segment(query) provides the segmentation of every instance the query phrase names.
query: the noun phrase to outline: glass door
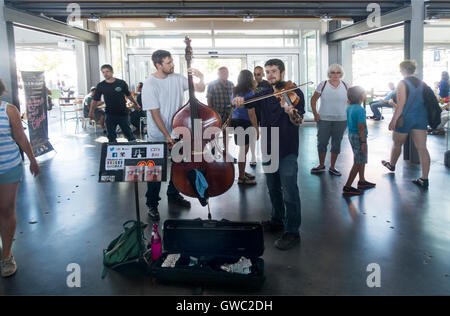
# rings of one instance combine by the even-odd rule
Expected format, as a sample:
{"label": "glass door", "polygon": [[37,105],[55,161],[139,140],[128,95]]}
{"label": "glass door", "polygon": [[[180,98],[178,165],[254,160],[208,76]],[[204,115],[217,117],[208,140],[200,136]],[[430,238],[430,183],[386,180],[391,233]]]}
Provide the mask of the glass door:
{"label": "glass door", "polygon": [[309,100],[310,100],[314,92],[314,88],[318,85],[317,78],[318,80],[317,71],[317,56],[318,52],[317,47],[317,31],[312,31],[306,33],[303,38],[303,42],[305,50],[305,66],[306,64],[305,71],[305,75],[306,81],[311,81],[315,84],[309,85],[306,88],[306,93],[305,97],[307,106],[306,109],[308,112],[312,112]]}

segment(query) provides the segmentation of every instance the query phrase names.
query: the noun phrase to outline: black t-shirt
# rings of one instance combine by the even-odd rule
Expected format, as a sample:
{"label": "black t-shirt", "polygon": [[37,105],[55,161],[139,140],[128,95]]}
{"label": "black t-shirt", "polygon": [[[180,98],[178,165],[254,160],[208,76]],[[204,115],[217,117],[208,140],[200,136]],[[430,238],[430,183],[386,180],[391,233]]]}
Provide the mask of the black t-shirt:
{"label": "black t-shirt", "polygon": [[104,80],[97,85],[95,93],[93,100],[100,101],[102,95],[104,96],[105,106],[105,113],[115,115],[128,115],[128,109],[127,111],[125,96],[130,96],[130,92],[127,84],[125,81],[116,78],[113,83],[108,83]]}
{"label": "black t-shirt", "polygon": [[259,92],[267,89],[271,89],[272,87],[269,82],[263,79],[261,82],[259,82],[256,88],[256,92],[258,93]]}

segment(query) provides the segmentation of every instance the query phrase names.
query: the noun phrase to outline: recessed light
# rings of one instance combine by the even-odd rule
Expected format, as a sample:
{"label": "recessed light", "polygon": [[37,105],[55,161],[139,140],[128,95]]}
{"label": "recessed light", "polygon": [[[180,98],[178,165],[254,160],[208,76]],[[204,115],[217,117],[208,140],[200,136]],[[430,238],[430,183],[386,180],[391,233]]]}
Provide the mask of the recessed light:
{"label": "recessed light", "polygon": [[252,15],[248,14],[247,15],[243,17],[243,22],[249,23],[254,22],[254,17]]}
{"label": "recessed light", "polygon": [[176,16],[171,14],[170,14],[166,17],[166,21],[169,22],[176,22],[177,20]]}
{"label": "recessed light", "polygon": [[113,27],[123,27],[123,24],[119,22],[113,22],[108,24],[110,25],[108,26]]}
{"label": "recessed light", "polygon": [[156,27],[156,25],[154,23],[150,22],[143,22],[139,24],[142,26],[140,27]]}

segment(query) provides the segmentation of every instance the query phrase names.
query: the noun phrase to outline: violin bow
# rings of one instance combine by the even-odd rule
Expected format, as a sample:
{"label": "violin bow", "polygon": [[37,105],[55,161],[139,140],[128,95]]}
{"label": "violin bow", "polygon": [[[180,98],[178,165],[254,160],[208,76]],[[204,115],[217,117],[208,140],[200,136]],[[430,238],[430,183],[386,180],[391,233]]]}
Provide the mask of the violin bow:
{"label": "violin bow", "polygon": [[[286,90],[281,91],[277,93],[274,93],[258,97],[244,101],[243,105],[247,104],[261,100],[274,96],[281,95],[279,94],[284,94],[297,89],[305,85],[313,84],[312,80],[308,82],[304,83],[298,85],[294,88]],[[226,128],[228,126],[231,119],[231,112],[230,115],[226,122],[223,124],[222,129]],[[230,104],[225,107],[233,106]]]}

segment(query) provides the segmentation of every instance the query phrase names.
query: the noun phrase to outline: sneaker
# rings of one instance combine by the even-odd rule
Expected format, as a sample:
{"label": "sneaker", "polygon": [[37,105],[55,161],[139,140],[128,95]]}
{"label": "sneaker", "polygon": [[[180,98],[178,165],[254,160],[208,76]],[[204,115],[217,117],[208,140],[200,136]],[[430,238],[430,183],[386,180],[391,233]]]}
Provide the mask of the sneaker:
{"label": "sneaker", "polygon": [[378,121],[379,121],[383,118],[379,117],[374,117],[373,120]]}
{"label": "sneaker", "polygon": [[363,193],[363,191],[362,190],[351,187],[344,186],[343,189],[343,194],[346,195],[362,195]]}
{"label": "sneaker", "polygon": [[412,180],[412,182],[426,189],[427,189],[429,185],[429,181],[430,180],[426,179],[419,178],[417,179]]}
{"label": "sneaker", "polygon": [[17,266],[13,256],[11,256],[11,257],[7,259],[1,260],[1,273],[2,277],[8,277],[16,273],[17,269]]}
{"label": "sneaker", "polygon": [[285,232],[279,239],[275,241],[275,247],[276,247],[281,250],[287,250],[291,248],[300,243],[300,235],[295,233],[293,233]]}
{"label": "sneaker", "polygon": [[152,206],[148,211],[148,217],[153,221],[159,221],[160,219],[160,215],[156,206]]}
{"label": "sneaker", "polygon": [[390,162],[389,162],[382,160],[381,162],[383,166],[384,166],[388,169],[393,172],[395,171],[395,166],[391,165]]}
{"label": "sneaker", "polygon": [[366,181],[358,181],[358,189],[365,189],[374,188],[376,185],[377,184]]}
{"label": "sneaker", "polygon": [[284,227],[283,223],[279,223],[268,220],[269,221],[264,221],[261,223],[263,227],[264,232],[278,232],[283,231]]}
{"label": "sneaker", "polygon": [[250,167],[255,168],[257,164],[257,162],[250,162]]}
{"label": "sneaker", "polygon": [[338,176],[342,176],[341,172],[336,169],[329,168],[328,170],[331,175]]}
{"label": "sneaker", "polygon": [[185,208],[189,208],[191,207],[191,203],[185,199],[180,195],[179,195],[172,197],[168,197],[168,200],[169,202]]}
{"label": "sneaker", "polygon": [[324,166],[320,168],[318,167],[312,168],[311,171],[312,174],[320,173],[325,171],[326,170],[325,166]]}

